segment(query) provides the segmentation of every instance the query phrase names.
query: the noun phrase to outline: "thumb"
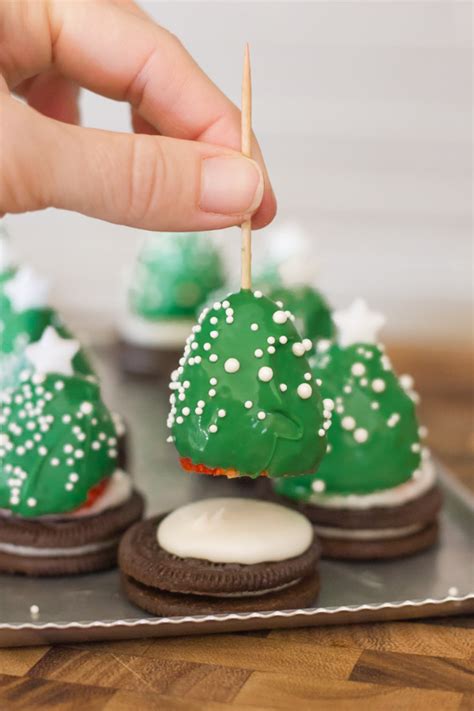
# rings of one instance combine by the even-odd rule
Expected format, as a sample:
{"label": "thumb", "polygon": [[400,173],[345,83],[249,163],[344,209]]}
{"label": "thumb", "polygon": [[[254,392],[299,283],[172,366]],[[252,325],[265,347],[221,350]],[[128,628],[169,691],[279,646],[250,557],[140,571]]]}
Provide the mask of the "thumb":
{"label": "thumb", "polygon": [[204,143],[147,135],[135,135],[82,128],[62,123],[45,117],[2,91],[0,95],[1,109],[0,194],[0,212],[21,212],[49,207],[68,209],[109,221],[152,230],[211,230],[239,224],[257,210],[263,197],[264,184],[262,172],[258,164],[235,151]]}

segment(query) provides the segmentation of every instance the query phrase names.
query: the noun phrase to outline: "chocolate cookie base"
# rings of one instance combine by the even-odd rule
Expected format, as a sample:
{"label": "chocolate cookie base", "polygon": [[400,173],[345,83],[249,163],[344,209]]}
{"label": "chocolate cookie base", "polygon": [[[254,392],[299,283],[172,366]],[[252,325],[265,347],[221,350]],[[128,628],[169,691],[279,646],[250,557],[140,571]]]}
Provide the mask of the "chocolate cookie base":
{"label": "chocolate cookie base", "polygon": [[348,540],[343,538],[319,536],[322,547],[322,556],[326,558],[355,560],[373,560],[394,559],[402,557],[407,557],[422,552],[436,543],[439,536],[439,527],[436,521],[416,532],[396,538],[373,540]]}
{"label": "chocolate cookie base", "polygon": [[143,585],[173,593],[203,595],[223,595],[258,592],[285,586],[310,575],[316,571],[320,555],[320,544],[315,538],[307,550],[298,556],[282,561],[244,565],[240,564],[213,563],[195,558],[180,558],[169,553],[161,548],[157,540],[156,528],[166,514],[137,523],[128,530],[121,542],[119,552],[119,566],[124,574]]}
{"label": "chocolate cookie base", "polygon": [[200,595],[173,593],[144,585],[122,573],[122,588],[127,598],[135,605],[154,615],[163,617],[197,615],[236,613],[283,610],[305,608],[315,604],[320,588],[319,577],[318,573],[313,574],[282,590],[259,595],[234,597],[215,597]]}
{"label": "chocolate cookie base", "polygon": [[[66,519],[28,519],[15,516],[0,516],[0,543],[32,548],[45,549],[66,549],[66,553],[60,556],[50,555],[25,555],[13,552],[0,551],[0,572],[33,576],[50,576],[79,574],[111,568],[116,565],[119,540],[128,527],[142,517],[144,508],[144,500],[141,494],[135,491],[130,498],[120,506],[105,511],[96,515]],[[74,548],[97,545],[105,545],[98,550],[75,554]]]}
{"label": "chocolate cookie base", "polygon": [[169,378],[170,374],[178,366],[178,361],[182,355],[184,344],[182,348],[164,349],[139,345],[120,339],[117,345],[119,363],[121,370],[128,375],[150,377]]}
{"label": "chocolate cookie base", "polygon": [[[315,526],[322,546],[322,556],[326,558],[361,560],[387,559],[408,556],[422,551],[434,544],[438,538],[437,516],[442,506],[442,494],[438,486],[434,486],[429,490],[414,500],[397,506],[375,506],[365,509],[329,508],[307,503],[298,503],[274,494],[268,494],[270,498],[297,510],[307,516]],[[337,536],[337,530],[328,534],[318,530],[318,526],[338,529],[344,531],[370,530],[376,533],[377,529],[400,529],[400,536],[368,540],[346,538]],[[407,534],[402,529],[419,524],[420,530]]]}

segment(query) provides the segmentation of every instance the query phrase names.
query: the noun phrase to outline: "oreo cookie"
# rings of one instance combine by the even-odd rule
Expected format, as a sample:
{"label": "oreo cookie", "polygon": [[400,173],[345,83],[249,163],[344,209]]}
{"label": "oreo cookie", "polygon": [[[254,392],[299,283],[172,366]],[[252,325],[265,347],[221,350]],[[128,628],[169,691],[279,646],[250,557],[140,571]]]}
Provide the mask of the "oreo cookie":
{"label": "oreo cookie", "polygon": [[120,505],[91,515],[55,517],[47,516],[30,519],[12,515],[0,514],[0,572],[33,576],[55,576],[87,573],[110,568],[116,565],[119,540],[128,527],[142,517],[144,508],[144,498],[135,490],[128,499]]}
{"label": "oreo cookie", "polygon": [[169,378],[171,372],[175,369],[182,352],[182,347],[168,349],[140,344],[136,344],[121,337],[117,343],[119,365],[122,371],[127,375],[148,377]]}
{"label": "oreo cookie", "polygon": [[[200,537],[209,540],[216,534],[216,557],[230,556],[234,562],[225,562],[198,557],[179,555],[163,547],[162,523],[170,520],[169,529],[176,533],[176,545],[180,547],[184,538],[178,521],[171,520],[172,516],[209,502],[196,502],[170,515],[159,516],[136,524],[129,529],[122,539],[119,549],[119,561],[124,592],[133,603],[153,614],[161,616],[196,614],[213,614],[232,611],[251,611],[298,608],[314,604],[319,591],[318,565],[320,554],[320,546],[309,525],[303,517],[298,517],[297,525],[308,526],[309,534],[304,530],[304,550],[291,557],[251,563],[236,562],[235,530],[229,537],[223,529],[226,525],[225,520],[235,501],[251,507],[256,504],[281,510],[282,508],[268,503],[237,499],[208,500],[215,506],[209,514],[195,513],[195,527],[188,529],[194,538],[183,543],[183,552],[189,544],[190,550],[208,552],[214,544],[201,546]],[[284,508],[290,526],[294,523],[287,514],[295,514]],[[242,536],[245,537],[246,520],[242,520]],[[216,502],[223,502],[221,512],[215,508]],[[169,548],[170,536],[165,534],[164,539]],[[262,557],[264,548],[255,554]],[[242,549],[248,549],[246,538]],[[224,521],[215,520],[216,515]],[[248,558],[244,552],[243,561]]]}
{"label": "oreo cookie", "polygon": [[312,523],[321,542],[323,557],[329,558],[363,560],[386,559],[408,556],[422,551],[436,543],[439,533],[437,518],[442,505],[442,493],[436,485],[416,498],[399,505],[383,506],[372,506],[365,508],[328,507],[311,503],[297,502],[273,494],[271,499],[283,503],[306,515]]}

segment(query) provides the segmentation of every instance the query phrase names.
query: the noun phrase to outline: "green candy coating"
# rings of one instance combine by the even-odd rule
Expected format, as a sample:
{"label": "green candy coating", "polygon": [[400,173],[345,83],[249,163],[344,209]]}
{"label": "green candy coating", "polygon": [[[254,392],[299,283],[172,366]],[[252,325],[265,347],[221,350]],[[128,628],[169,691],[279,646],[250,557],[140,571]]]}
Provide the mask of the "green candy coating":
{"label": "green candy coating", "polygon": [[23,373],[21,385],[3,391],[0,395],[1,413],[0,420],[0,508],[24,517],[33,517],[71,512],[85,503],[91,488],[113,474],[117,467],[116,430],[110,413],[102,401],[98,384],[84,377],[53,374]]}
{"label": "green candy coating", "polygon": [[176,446],[181,457],[211,469],[233,470],[232,475],[258,476],[265,472],[272,477],[315,472],[326,449],[326,440],[321,397],[312,377],[310,366],[289,312],[282,311],[274,302],[257,292],[243,290],[227,297],[202,314],[189,339],[179,368],[172,376],[172,405],[169,421]]}
{"label": "green candy coating", "polygon": [[294,315],[296,319],[296,327],[303,337],[315,341],[322,339],[332,339],[335,333],[335,328],[332,319],[330,307],[322,293],[307,284],[293,287],[276,286],[267,292],[270,299],[276,302],[280,301],[284,304],[284,308],[289,309]]}
{"label": "green candy coating", "polygon": [[372,344],[357,343],[344,348],[335,343],[315,356],[312,364],[315,377],[321,381],[320,389],[326,408],[331,405],[326,399],[333,402],[335,406],[332,410],[332,423],[328,431],[328,451],[319,469],[317,477],[302,477],[276,482],[275,487],[278,493],[296,500],[308,500],[313,493],[312,484],[316,479],[325,483],[324,494],[366,494],[398,486],[409,480],[418,468],[421,460],[417,418],[413,401],[403,388],[380,347]]}
{"label": "green candy coating", "polygon": [[130,310],[146,319],[187,318],[194,319],[198,308],[212,291],[223,286],[225,280],[220,256],[209,238],[202,234],[194,233],[161,233],[148,238],[138,257],[129,292]]}

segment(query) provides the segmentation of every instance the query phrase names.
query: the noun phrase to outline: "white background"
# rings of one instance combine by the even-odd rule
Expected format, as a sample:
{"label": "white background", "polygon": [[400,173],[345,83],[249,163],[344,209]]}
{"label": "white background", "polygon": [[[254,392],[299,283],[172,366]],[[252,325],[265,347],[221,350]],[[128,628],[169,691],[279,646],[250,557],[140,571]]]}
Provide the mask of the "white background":
{"label": "white background", "polygon": [[[389,337],[440,340],[465,340],[469,331],[472,290],[471,203],[472,158],[471,149],[472,92],[471,85],[471,5],[463,2],[226,2],[142,3],[155,19],[178,35],[213,80],[235,100],[239,101],[242,51],[245,40],[251,42],[254,92],[254,127],[262,144],[279,202],[278,224],[287,220],[298,221],[305,227],[314,259],[314,277],[337,307],[347,304],[354,296],[363,296],[390,318],[386,330]],[[52,278],[54,301],[73,324],[107,335],[111,332],[124,268],[129,264],[143,233],[64,212],[48,211],[7,218],[20,255]],[[129,130],[128,107],[84,92],[82,107],[84,124],[114,130]],[[220,238],[226,250],[238,250],[239,232],[231,229]],[[270,227],[254,237],[259,244],[272,238]]]}

